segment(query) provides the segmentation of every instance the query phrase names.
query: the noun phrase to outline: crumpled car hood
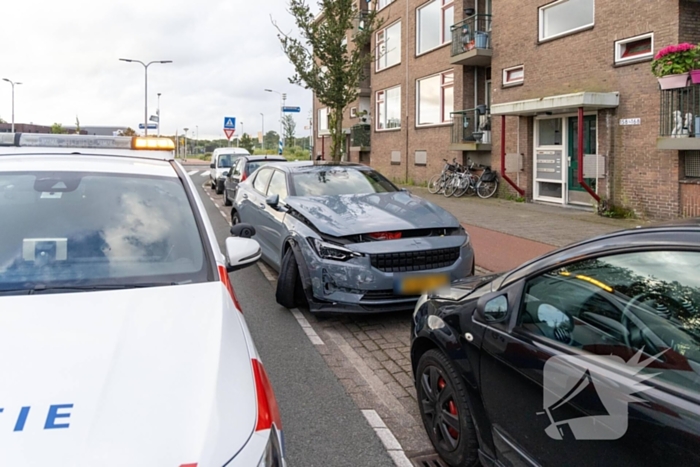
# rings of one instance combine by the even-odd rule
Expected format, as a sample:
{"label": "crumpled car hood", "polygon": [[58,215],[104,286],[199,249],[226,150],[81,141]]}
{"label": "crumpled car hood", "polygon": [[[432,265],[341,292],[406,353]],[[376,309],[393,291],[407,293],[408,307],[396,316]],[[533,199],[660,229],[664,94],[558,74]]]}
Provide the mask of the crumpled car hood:
{"label": "crumpled car hood", "polygon": [[358,195],[340,195],[309,197],[289,197],[285,200],[286,204],[306,217],[322,233],[338,237],[376,232],[393,231],[433,228],[456,228],[460,225],[458,220],[451,214],[433,203],[404,191],[385,193],[377,193]]}

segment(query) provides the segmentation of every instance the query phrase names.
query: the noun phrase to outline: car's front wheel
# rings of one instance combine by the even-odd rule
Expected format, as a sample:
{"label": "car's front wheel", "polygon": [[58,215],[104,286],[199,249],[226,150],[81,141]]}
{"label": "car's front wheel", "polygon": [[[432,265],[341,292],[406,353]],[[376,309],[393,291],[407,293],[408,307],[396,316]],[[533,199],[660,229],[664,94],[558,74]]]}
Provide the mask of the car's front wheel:
{"label": "car's front wheel", "polygon": [[288,248],[283,257],[281,265],[280,272],[277,283],[276,296],[277,303],[289,309],[295,308],[300,294],[303,294],[303,290],[301,287],[299,268],[292,248]]}
{"label": "car's front wheel", "polygon": [[454,367],[441,351],[434,349],[426,352],[420,359],[416,370],[418,403],[424,426],[434,447],[442,459],[453,467],[467,467],[478,465],[478,444],[472,419],[468,408],[466,392],[462,381]]}
{"label": "car's front wheel", "polygon": [[230,206],[233,204],[228,196],[228,190],[226,189],[224,189],[224,205],[226,206]]}

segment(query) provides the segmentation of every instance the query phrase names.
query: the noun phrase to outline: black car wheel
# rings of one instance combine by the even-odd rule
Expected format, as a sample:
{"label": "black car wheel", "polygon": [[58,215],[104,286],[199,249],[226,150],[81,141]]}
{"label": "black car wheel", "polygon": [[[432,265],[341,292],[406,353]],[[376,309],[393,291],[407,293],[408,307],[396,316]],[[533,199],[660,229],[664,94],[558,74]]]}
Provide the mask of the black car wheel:
{"label": "black car wheel", "polygon": [[239,213],[236,211],[232,211],[231,216],[231,222],[232,226],[240,223],[241,222]]}
{"label": "black car wheel", "polygon": [[217,182],[215,185],[215,190],[216,194],[222,194],[223,192],[223,188],[222,184],[221,184]]}
{"label": "black car wheel", "polygon": [[232,203],[228,196],[228,190],[224,189],[224,205],[227,206],[231,206],[232,204]]}
{"label": "black car wheel", "polygon": [[276,293],[276,302],[287,308],[291,309],[296,307],[296,293],[298,289],[298,284],[300,280],[298,265],[291,247],[286,252],[283,258],[278,279]]}
{"label": "black car wheel", "polygon": [[453,467],[464,467],[478,465],[478,444],[472,419],[468,408],[465,388],[458,374],[450,362],[440,351],[433,349],[425,353],[421,358],[417,367],[417,389],[419,408],[425,428],[434,447],[442,459]]}

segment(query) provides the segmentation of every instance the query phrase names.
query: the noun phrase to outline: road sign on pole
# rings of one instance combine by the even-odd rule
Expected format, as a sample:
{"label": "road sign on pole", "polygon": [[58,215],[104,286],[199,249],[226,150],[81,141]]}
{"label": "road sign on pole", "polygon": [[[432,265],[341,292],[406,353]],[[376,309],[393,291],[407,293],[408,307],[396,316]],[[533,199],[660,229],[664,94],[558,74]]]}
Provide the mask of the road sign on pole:
{"label": "road sign on pole", "polygon": [[282,140],[280,138],[279,142],[279,146],[278,144],[279,150],[279,155],[282,155],[283,153],[283,148],[284,144]]}
{"label": "road sign on pole", "polygon": [[225,117],[224,120],[224,129],[236,129],[236,118],[234,117]]}
{"label": "road sign on pole", "polygon": [[228,140],[230,141],[232,137],[235,132],[235,129],[233,129],[225,128],[224,131]]}
{"label": "road sign on pole", "polygon": [[288,113],[299,113],[300,111],[300,107],[290,107],[286,106],[282,108],[283,112]]}
{"label": "road sign on pole", "polygon": [[[156,129],[157,127],[157,125],[155,124],[149,124],[148,127],[148,129]],[[144,128],[144,124],[142,123],[139,124],[139,129],[143,130]]]}

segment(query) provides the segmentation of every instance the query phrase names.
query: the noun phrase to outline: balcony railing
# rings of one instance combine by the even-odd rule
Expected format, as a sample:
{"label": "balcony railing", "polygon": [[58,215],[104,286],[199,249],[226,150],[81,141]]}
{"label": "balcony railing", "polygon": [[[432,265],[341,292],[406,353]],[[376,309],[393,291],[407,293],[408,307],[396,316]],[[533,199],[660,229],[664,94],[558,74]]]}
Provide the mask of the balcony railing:
{"label": "balcony railing", "polygon": [[491,119],[488,110],[485,106],[479,106],[478,108],[459,111],[451,113],[453,123],[452,127],[451,144],[458,145],[470,144],[475,145],[491,144]]}
{"label": "balcony railing", "polygon": [[687,150],[700,149],[700,138],[696,137],[700,129],[696,127],[696,120],[700,115],[700,83],[686,87],[660,91],[660,125],[658,145],[659,149],[670,149]]}
{"label": "balcony railing", "polygon": [[351,129],[351,146],[354,147],[370,148],[371,128],[369,124],[356,124]]}
{"label": "balcony railing", "polygon": [[491,28],[492,16],[485,14],[478,14],[469,17],[462,21],[451,26],[452,36],[452,43],[451,54],[453,57],[473,50],[491,50]]}

